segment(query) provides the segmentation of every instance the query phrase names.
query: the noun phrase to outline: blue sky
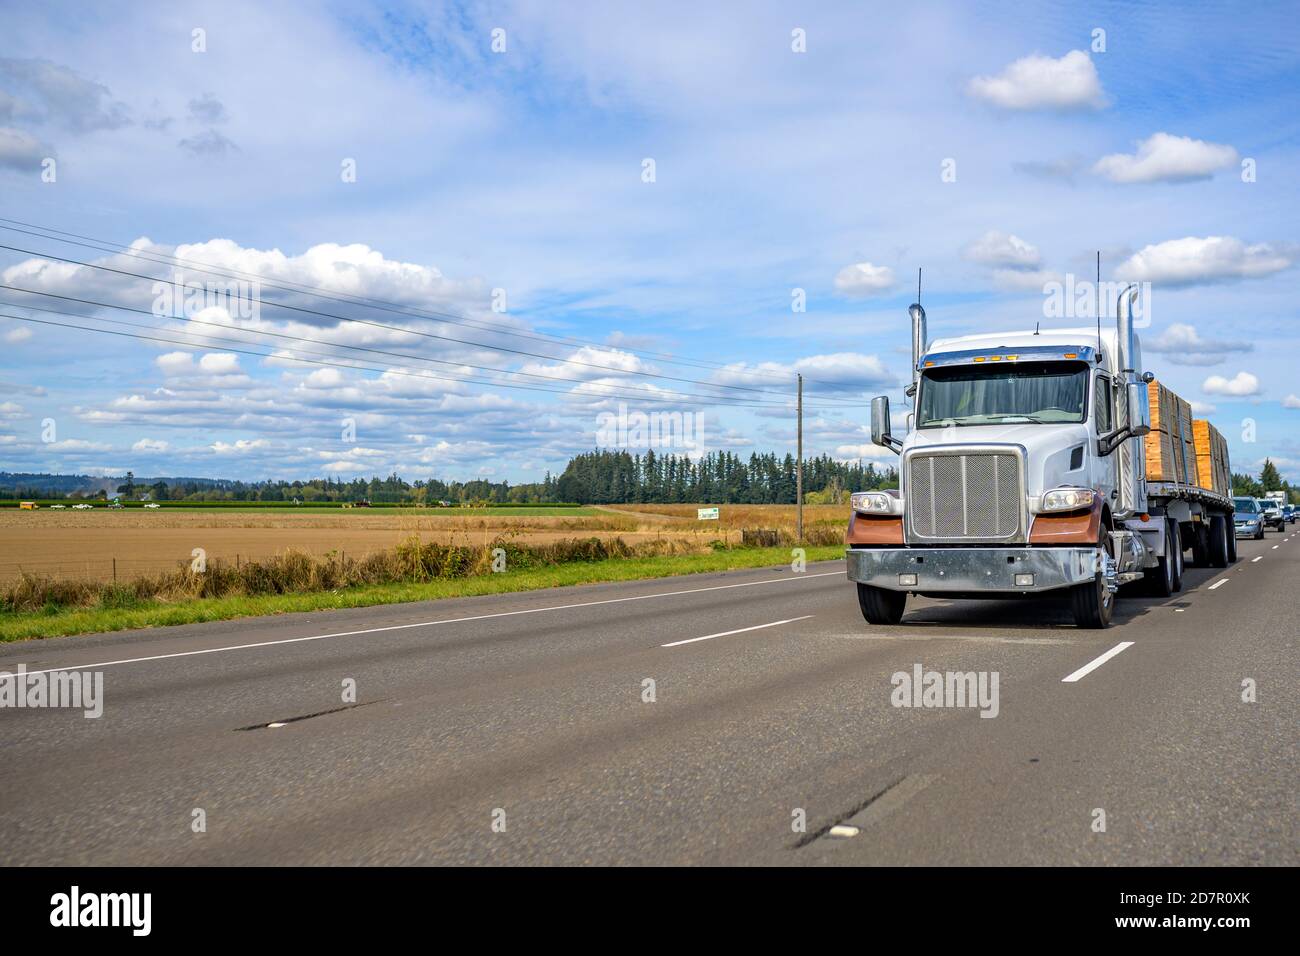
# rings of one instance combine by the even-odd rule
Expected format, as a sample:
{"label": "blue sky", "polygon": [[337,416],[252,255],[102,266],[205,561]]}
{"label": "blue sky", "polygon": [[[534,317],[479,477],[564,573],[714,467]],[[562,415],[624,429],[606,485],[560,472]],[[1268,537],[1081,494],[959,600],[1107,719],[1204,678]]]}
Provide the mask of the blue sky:
{"label": "blue sky", "polygon": [[[807,451],[891,461],[868,441],[865,401],[880,392],[901,406],[916,267],[923,266],[932,335],[1045,325],[1043,285],[1072,274],[1089,279],[1100,248],[1104,276],[1152,283],[1146,364],[1225,431],[1236,468],[1255,470],[1266,455],[1300,481],[1300,376],[1296,376],[1300,40],[1293,9],[1267,2],[1240,9],[1194,4],[916,4],[886,15],[859,4],[600,4],[137,4],[115,8],[54,3],[0,11],[0,216],[470,320],[479,330],[263,290],[260,318],[202,315],[266,352],[269,332],[413,355],[404,364],[463,379],[478,365],[500,384],[545,384],[554,394],[236,353],[192,337],[213,327],[77,306],[81,312],[156,326],[194,348],[0,319],[0,469],[255,478],[364,475],[532,480],[595,444],[599,415],[642,395],[703,417],[706,449],[793,451],[792,373],[808,378]],[[0,249],[4,284],[150,310],[151,284]],[[0,230],[0,243],[162,276],[164,266]],[[470,345],[275,308],[278,302],[468,340]],[[110,327],[33,311],[36,298],[0,289],[1,313]],[[794,289],[805,290],[806,312],[791,311]],[[506,312],[492,311],[493,290],[505,290]],[[535,338],[484,330],[484,322]]]}

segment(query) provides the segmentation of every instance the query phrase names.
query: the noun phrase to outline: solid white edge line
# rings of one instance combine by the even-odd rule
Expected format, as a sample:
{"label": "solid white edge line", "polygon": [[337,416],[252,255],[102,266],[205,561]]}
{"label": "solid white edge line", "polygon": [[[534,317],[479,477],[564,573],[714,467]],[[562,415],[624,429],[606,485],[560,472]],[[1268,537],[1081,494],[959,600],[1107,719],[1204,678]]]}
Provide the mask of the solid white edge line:
{"label": "solid white edge line", "polygon": [[669,648],[711,639],[768,628],[809,619],[814,615],[806,615],[799,617],[743,628],[663,644],[659,647]]}
{"label": "solid white edge line", "polygon": [[70,665],[26,672],[30,675],[88,669],[273,646],[423,627],[451,624],[551,611],[574,609],[634,601],[793,581],[826,576],[843,576],[843,571],[800,573],[790,577],[649,594],[597,601],[495,613],[459,618],[428,621],[374,628],[236,645],[87,664]]}
{"label": "solid white edge line", "polygon": [[1118,644],[1095,659],[1062,679],[1062,682],[1076,682],[1115,656],[1132,646],[1134,642],[1125,641]]}
{"label": "solid white edge line", "polygon": [[1208,590],[1212,591],[1228,583],[1229,579],[1227,578],[1223,578],[1218,581],[1210,586]]}

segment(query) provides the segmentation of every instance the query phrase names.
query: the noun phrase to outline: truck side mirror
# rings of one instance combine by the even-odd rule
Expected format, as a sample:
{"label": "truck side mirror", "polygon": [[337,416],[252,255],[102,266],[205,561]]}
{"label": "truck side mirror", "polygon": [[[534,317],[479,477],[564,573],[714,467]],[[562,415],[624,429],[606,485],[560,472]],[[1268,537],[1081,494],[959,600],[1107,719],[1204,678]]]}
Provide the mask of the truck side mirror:
{"label": "truck side mirror", "polygon": [[1127,383],[1128,424],[1131,434],[1136,437],[1146,436],[1151,430],[1150,420],[1149,391],[1148,384],[1144,381],[1136,381]]}
{"label": "truck side mirror", "polygon": [[893,438],[891,432],[891,423],[889,400],[887,396],[874,397],[871,403],[871,433],[873,443],[892,450],[897,451],[901,448],[901,442]]}

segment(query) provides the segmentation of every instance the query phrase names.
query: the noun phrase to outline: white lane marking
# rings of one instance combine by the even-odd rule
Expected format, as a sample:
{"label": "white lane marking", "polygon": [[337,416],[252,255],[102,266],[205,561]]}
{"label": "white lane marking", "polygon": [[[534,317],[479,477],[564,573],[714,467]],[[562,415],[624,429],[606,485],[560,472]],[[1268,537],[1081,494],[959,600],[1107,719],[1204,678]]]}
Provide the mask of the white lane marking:
{"label": "white lane marking", "polygon": [[565,605],[493,613],[460,618],[438,620],[260,642],[118,660],[26,671],[27,674],[42,674],[103,667],[258,648],[407,629],[468,622],[527,614],[589,607],[634,601],[793,581],[828,576],[844,576],[844,571],[801,573],[790,577],[674,591]]}
{"label": "white lane marking", "polygon": [[1210,586],[1208,590],[1212,591],[1228,583],[1229,579],[1227,578],[1223,578],[1218,581]]}
{"label": "white lane marking", "polygon": [[1263,556],[1257,556],[1251,560],[1251,563],[1255,563],[1261,560]]}
{"label": "white lane marking", "polygon": [[1275,550],[1277,550],[1279,546],[1280,545],[1275,545],[1270,549]]}
{"label": "white lane marking", "polygon": [[664,648],[669,648],[706,640],[773,627],[804,620],[811,618],[814,615],[806,615],[800,617],[773,622],[765,624],[722,632],[659,645]]}
{"label": "white lane marking", "polygon": [[1076,682],[1115,656],[1132,646],[1134,642],[1121,642],[1089,663],[1062,679],[1062,682]]}

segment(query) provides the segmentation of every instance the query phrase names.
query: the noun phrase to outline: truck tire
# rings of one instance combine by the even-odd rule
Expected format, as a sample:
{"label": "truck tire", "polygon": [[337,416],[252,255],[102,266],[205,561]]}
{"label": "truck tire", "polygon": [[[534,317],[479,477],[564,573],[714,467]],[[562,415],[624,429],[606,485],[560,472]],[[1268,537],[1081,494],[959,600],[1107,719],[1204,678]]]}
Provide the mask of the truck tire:
{"label": "truck tire", "polygon": [[[1116,594],[1111,592],[1106,586],[1103,572],[1097,571],[1092,582],[1076,585],[1070,589],[1069,597],[1073,616],[1076,626],[1082,629],[1104,629],[1110,625],[1113,614]],[[1110,538],[1107,530],[1103,524],[1098,546],[1110,554]]]}
{"label": "truck tire", "polygon": [[1229,533],[1227,523],[1223,515],[1211,515],[1210,522],[1209,558],[1211,566],[1218,568],[1228,567],[1229,561]]}
{"label": "truck tire", "polygon": [[857,588],[860,607],[865,620],[870,624],[881,625],[894,625],[900,622],[904,611],[907,595],[905,591],[893,591],[861,583],[857,583]]}
{"label": "truck tire", "polygon": [[1147,570],[1146,574],[1147,593],[1154,597],[1168,598],[1181,589],[1181,541],[1179,523],[1170,519],[1165,519],[1165,555],[1159,558],[1157,567]]}
{"label": "truck tire", "polygon": [[1185,568],[1184,553],[1184,546],[1181,535],[1181,525],[1178,521],[1169,519],[1170,532],[1172,536],[1175,562],[1174,573],[1174,585],[1173,590],[1177,592],[1181,591],[1183,586],[1182,577]]}
{"label": "truck tire", "polygon": [[1225,521],[1229,522],[1227,538],[1228,542],[1228,556],[1230,565],[1237,562],[1238,558],[1237,537],[1235,531],[1234,517],[1225,517]]}
{"label": "truck tire", "polygon": [[1204,522],[1192,524],[1193,532],[1192,544],[1193,560],[1193,565],[1197,567],[1209,567],[1209,558],[1208,535]]}

